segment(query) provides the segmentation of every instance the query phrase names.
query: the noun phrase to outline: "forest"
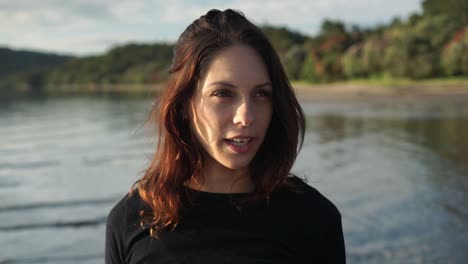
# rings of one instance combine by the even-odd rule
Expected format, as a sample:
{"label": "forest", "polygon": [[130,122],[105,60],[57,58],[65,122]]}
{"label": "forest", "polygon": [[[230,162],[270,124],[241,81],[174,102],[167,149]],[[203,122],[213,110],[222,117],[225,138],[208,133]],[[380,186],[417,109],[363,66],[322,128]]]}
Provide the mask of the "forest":
{"label": "forest", "polygon": [[[396,18],[386,25],[376,25],[370,28],[364,28],[357,25],[347,25],[337,20],[326,20],[322,22],[320,32],[314,36],[308,36],[288,28],[268,25],[261,25],[262,29],[271,40],[281,59],[290,80],[314,83],[323,83],[359,79],[370,79],[401,78],[415,80],[421,80],[435,78],[460,78],[468,77],[468,0],[423,0],[422,5],[422,13],[415,13],[404,19]],[[105,87],[120,85],[145,85],[163,83],[167,78],[173,52],[173,43],[161,43],[145,44],[131,43],[126,45],[114,47],[104,54],[95,56],[77,57],[0,49],[0,95],[11,95],[23,93],[30,93],[34,94],[60,92],[75,91],[100,91]]]}

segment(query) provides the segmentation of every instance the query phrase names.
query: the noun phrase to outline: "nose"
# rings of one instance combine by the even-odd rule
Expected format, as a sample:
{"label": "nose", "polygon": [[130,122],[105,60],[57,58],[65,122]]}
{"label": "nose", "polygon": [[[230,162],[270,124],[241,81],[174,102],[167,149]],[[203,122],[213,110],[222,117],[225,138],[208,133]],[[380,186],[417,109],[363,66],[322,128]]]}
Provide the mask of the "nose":
{"label": "nose", "polygon": [[245,100],[237,106],[233,120],[234,125],[249,126],[254,122],[254,109],[253,104],[249,100]]}

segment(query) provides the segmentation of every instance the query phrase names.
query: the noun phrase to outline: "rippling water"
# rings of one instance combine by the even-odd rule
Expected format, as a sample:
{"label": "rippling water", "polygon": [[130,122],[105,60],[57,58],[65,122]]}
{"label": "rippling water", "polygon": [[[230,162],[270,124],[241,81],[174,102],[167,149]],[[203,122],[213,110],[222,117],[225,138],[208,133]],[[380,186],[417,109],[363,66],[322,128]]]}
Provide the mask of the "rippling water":
{"label": "rippling water", "polygon": [[[309,182],[334,202],[342,213],[347,251],[348,263],[468,263],[468,257],[468,114],[468,100],[454,100],[414,102],[302,102],[309,122],[305,143],[294,169],[299,176],[306,176]],[[138,177],[148,162],[154,146],[149,130],[142,127],[151,105],[150,99],[84,98],[69,99],[40,99],[0,103],[0,263],[103,263],[105,220],[108,211]]]}

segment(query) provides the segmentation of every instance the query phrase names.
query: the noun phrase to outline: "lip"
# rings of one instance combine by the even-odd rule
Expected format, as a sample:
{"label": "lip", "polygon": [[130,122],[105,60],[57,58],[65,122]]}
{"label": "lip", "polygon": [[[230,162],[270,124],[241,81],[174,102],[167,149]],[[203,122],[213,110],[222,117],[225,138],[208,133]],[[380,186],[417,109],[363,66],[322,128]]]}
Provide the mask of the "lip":
{"label": "lip", "polygon": [[225,139],[227,140],[231,140],[236,138],[241,139],[247,139],[251,140],[255,137],[244,135],[238,135],[236,136],[231,137]]}
{"label": "lip", "polygon": [[[252,147],[253,145],[254,137],[248,136],[237,136],[233,137],[224,139],[224,141],[230,150],[236,153],[240,154],[248,152]],[[233,143],[232,144],[232,139],[236,139],[234,138],[241,139],[248,139],[248,141],[247,143],[240,146]]]}

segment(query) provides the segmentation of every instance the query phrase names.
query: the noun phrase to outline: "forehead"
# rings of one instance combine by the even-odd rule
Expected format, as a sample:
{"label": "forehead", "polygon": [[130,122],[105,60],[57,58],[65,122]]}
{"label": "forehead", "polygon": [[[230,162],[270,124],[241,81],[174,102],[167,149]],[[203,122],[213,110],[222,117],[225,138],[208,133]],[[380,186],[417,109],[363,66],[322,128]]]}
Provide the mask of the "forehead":
{"label": "forehead", "polygon": [[201,88],[213,82],[222,81],[227,81],[237,86],[254,86],[260,83],[270,81],[266,65],[258,53],[252,48],[248,46],[238,44],[240,45],[234,45],[221,50],[215,55],[205,71],[205,75],[201,83]]}

